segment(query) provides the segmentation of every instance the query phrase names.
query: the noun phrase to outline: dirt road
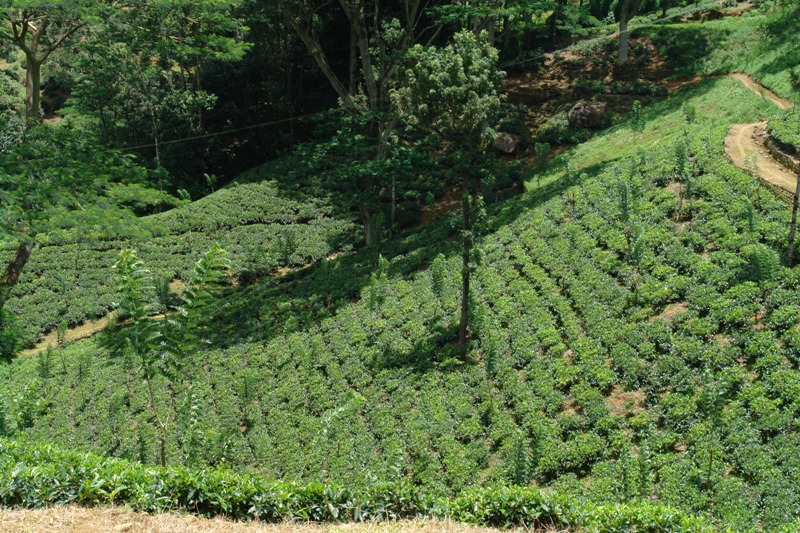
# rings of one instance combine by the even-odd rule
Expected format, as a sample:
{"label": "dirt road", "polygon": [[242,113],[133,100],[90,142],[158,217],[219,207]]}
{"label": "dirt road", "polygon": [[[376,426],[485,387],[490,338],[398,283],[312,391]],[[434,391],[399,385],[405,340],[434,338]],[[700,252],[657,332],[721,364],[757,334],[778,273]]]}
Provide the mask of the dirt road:
{"label": "dirt road", "polygon": [[[731,126],[725,140],[725,152],[736,166],[747,171],[763,180],[791,193],[795,191],[798,176],[785,167],[772,157],[765,145],[767,133],[767,120],[754,123],[744,124],[736,124]],[[769,101],[781,109],[786,109],[794,106],[792,102],[777,95],[756,82],[746,74],[735,73],[729,75],[738,80],[746,87]]]}

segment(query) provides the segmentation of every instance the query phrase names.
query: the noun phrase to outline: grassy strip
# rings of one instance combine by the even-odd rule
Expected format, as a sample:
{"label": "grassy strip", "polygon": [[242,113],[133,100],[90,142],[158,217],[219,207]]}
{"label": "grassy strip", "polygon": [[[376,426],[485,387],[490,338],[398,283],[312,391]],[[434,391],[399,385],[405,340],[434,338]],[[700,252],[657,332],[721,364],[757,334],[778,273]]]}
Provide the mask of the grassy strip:
{"label": "grassy strip", "polygon": [[103,504],[124,504],[143,512],[159,512],[177,510],[205,516],[224,516],[240,519],[258,519],[270,522],[293,520],[324,522],[378,520],[420,517],[446,518],[470,524],[504,527],[517,525],[569,527],[597,531],[712,531],[712,526],[704,520],[661,505],[647,503],[600,505],[564,498],[532,488],[510,487],[470,489],[453,498],[438,497],[420,492],[412,485],[405,483],[363,488],[325,486],[321,484],[302,485],[269,481],[220,469],[198,471],[185,468],[157,468],[126,461],[60,450],[50,445],[30,444],[0,438],[0,505],[35,508],[51,505],[78,504],[84,506]]}
{"label": "grassy strip", "polygon": [[796,8],[788,8],[774,12],[755,11],[739,17],[728,17],[713,21],[667,24],[637,29],[635,35],[650,37],[677,76],[711,75],[732,72],[745,72],[778,94],[796,101],[800,98],[800,91],[795,80],[799,74],[800,56],[795,42],[799,26]]}

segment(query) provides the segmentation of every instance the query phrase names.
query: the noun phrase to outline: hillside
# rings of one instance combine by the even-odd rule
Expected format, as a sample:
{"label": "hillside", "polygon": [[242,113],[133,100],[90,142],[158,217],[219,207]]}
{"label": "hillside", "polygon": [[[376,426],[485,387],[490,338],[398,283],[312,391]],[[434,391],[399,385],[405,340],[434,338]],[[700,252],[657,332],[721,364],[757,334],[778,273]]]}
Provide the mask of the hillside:
{"label": "hillside", "polygon": [[[136,249],[162,284],[177,283],[186,279],[202,253],[215,241],[229,251],[232,259],[232,274],[239,283],[244,284],[274,275],[281,269],[300,267],[350,248],[354,224],[348,217],[334,217],[329,202],[280,190],[274,181],[273,169],[258,168],[241,176],[239,181],[186,206],[139,219],[138,227],[125,227],[125,234],[119,237],[104,235],[100,227],[81,233],[52,236],[36,250],[12,293],[9,309],[25,318],[25,341],[31,343],[47,332],[104,316],[114,307],[113,266],[121,249],[131,247]],[[4,250],[2,256],[10,254],[13,250]]]}
{"label": "hillside", "polygon": [[[157,373],[130,346],[120,348],[128,323],[0,365],[0,502],[12,506],[126,504],[141,512],[181,511],[228,518],[322,522],[423,518],[409,527],[438,528],[449,520],[493,527],[561,528],[578,531],[792,531],[800,527],[800,274],[784,260],[791,216],[786,203],[792,184],[776,190],[756,177],[767,171],[749,144],[729,159],[731,139],[740,125],[771,123],[783,140],[796,132],[778,103],[800,103],[794,76],[800,62],[786,15],[754,11],[738,17],[643,26],[632,35],[652,44],[659,68],[648,66],[653,87],[638,117],[627,109],[636,95],[625,94],[606,128],[551,146],[547,158],[526,154],[523,195],[491,203],[476,216],[468,344],[463,354],[456,343],[461,299],[462,219],[458,211],[405,228],[382,242],[362,246],[354,213],[337,210],[333,194],[319,198],[282,175],[286,159],[267,163],[200,200],[140,220],[125,236],[92,239],[76,232],[48,235],[32,256],[6,307],[20,315],[28,344],[46,334],[105,315],[120,302],[113,268],[121,248],[135,247],[157,286],[138,300],[156,299],[157,313],[183,314],[177,299],[199,257],[217,241],[231,258],[230,284],[206,307],[191,350]],[[546,118],[531,112],[528,126],[535,138],[563,105],[554,103]],[[594,48],[574,49],[567,61],[590,62]],[[587,98],[609,97],[605,81],[587,89]],[[0,513],[0,527],[21,519]]]}
{"label": "hillside", "polygon": [[[178,413],[169,448],[170,463],[229,464],[273,478],[359,484],[409,479],[433,491],[459,491],[479,479],[486,483],[529,480],[599,502],[652,497],[700,513],[708,512],[738,527],[786,523],[797,500],[792,475],[793,381],[795,286],[793,273],[771,260],[787,231],[785,208],[724,159],[721,142],[730,123],[751,121],[774,110],[737,81],[720,77],[684,89],[668,101],[648,108],[644,142],[632,143],[625,123],[581,146],[568,155],[576,170],[521,198],[500,204],[491,215],[476,276],[474,342],[466,360],[461,361],[448,343],[456,305],[455,262],[446,261],[445,287],[439,300],[431,291],[431,270],[414,271],[431,263],[450,233],[447,220],[394,243],[385,302],[371,310],[368,298],[347,301],[353,292],[327,291],[337,312],[318,323],[301,311],[254,307],[251,302],[270,302],[276,288],[256,285],[222,303],[219,315],[241,332],[262,328],[261,341],[244,343],[228,337],[225,348],[205,350],[187,371],[194,386]],[[141,383],[90,340],[37,360],[21,360],[1,369],[6,431],[76,449],[153,462],[155,450]],[[375,252],[365,251],[342,263],[309,272],[295,281],[298,296],[342,278],[368,286],[367,272],[357,270]],[[681,184],[675,184],[675,140],[680,138],[686,101],[698,107],[697,120],[689,125],[693,189],[679,209]],[[630,261],[625,234],[633,226],[639,258]],[[616,154],[613,160],[603,160],[600,152]]]}

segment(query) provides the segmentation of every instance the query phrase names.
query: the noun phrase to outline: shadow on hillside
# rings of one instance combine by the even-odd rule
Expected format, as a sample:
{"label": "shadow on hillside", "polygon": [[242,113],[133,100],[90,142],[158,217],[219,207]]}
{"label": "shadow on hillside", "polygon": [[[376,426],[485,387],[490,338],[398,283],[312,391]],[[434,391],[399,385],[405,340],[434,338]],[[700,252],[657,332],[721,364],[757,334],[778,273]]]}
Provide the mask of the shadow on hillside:
{"label": "shadow on hillside", "polygon": [[775,20],[768,24],[765,30],[766,39],[770,46],[783,48],[783,53],[779,54],[775,59],[759,68],[758,73],[762,75],[779,73],[797,67],[800,63],[800,48],[795,45],[800,28],[800,6],[793,9],[788,9]]}
{"label": "shadow on hillside", "polygon": [[705,25],[683,24],[679,25],[674,24],[661,26],[652,26],[632,32],[636,35],[647,35],[656,46],[670,68],[679,76],[687,76],[705,73],[705,63],[712,51],[727,39],[732,31]]}
{"label": "shadow on hillside", "polygon": [[[452,257],[460,254],[459,230],[460,216],[455,212],[414,232],[377,245],[363,248],[353,253],[331,260],[323,260],[303,270],[237,290],[222,301],[212,313],[213,343],[221,348],[243,343],[265,341],[291,332],[315,330],[323,320],[336,314],[341,308],[359,300],[371,281],[371,277],[381,255],[390,261],[389,277],[395,279],[410,279],[418,272],[425,269],[439,253]],[[491,232],[514,222],[527,211],[538,207],[561,194],[568,187],[577,186],[625,155],[606,154],[605,160],[580,169],[569,176],[564,175],[528,193],[488,206],[488,226]],[[429,361],[438,359],[436,351],[447,345],[453,332],[432,332],[436,342],[416,346],[413,354],[389,354],[379,365],[424,367]],[[720,80],[708,80],[683,88],[668,99],[645,108],[645,117],[650,122],[678,110],[686,100],[700,96],[711,89]],[[563,171],[573,151],[568,150],[552,161],[544,170],[548,175]],[[627,126],[623,123],[603,132],[608,133]]]}

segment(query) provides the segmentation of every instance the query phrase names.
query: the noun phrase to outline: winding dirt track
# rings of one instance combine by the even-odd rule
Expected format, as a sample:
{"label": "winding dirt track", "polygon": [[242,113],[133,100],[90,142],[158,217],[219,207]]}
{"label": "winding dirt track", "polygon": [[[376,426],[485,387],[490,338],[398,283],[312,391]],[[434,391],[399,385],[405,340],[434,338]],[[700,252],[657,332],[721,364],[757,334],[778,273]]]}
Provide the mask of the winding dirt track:
{"label": "winding dirt track", "polygon": [[[745,124],[736,124],[731,126],[725,140],[725,152],[736,166],[749,172],[757,177],[793,194],[796,188],[797,176],[772,157],[765,145],[765,140],[767,135],[767,121]],[[735,73],[729,75],[738,80],[746,87],[782,109],[793,107],[793,102],[780,97],[756,82],[746,74]]]}

